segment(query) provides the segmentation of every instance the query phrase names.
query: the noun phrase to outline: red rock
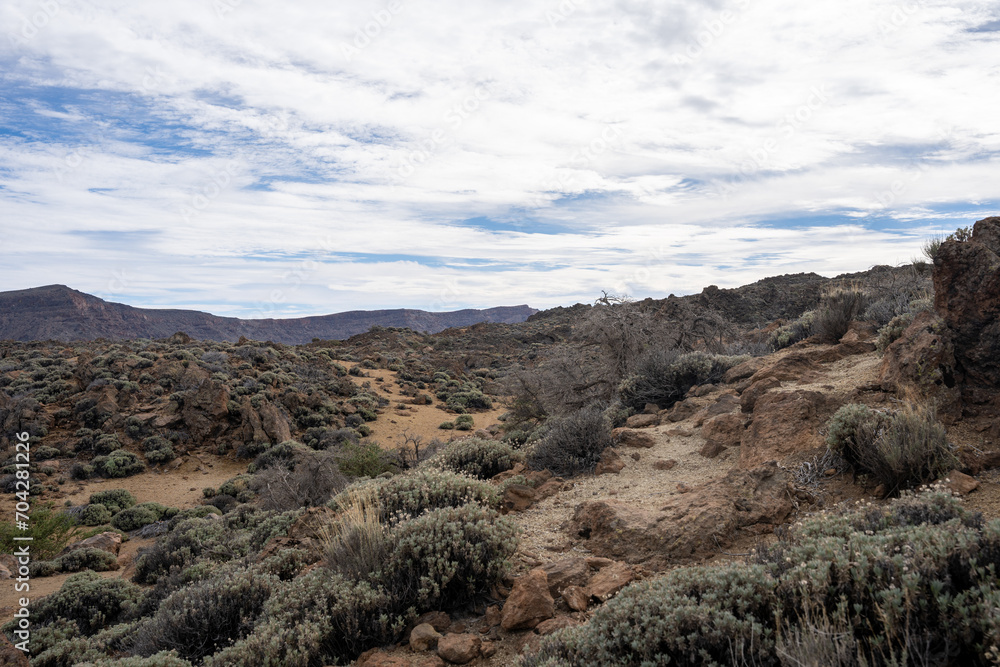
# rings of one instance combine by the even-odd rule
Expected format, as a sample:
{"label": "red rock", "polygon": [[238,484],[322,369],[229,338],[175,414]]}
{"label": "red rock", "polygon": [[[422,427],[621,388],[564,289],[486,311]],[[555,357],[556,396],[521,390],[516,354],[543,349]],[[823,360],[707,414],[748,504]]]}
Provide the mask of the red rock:
{"label": "red rock", "polygon": [[438,641],[437,655],[452,664],[466,664],[479,656],[482,642],[480,638],[473,634],[447,634]]}
{"label": "red rock", "polygon": [[660,460],[656,461],[653,465],[654,469],[659,470],[668,470],[672,469],[677,465],[677,461],[672,459],[667,460]]}
{"label": "red rock", "polygon": [[625,467],[625,463],[612,448],[607,448],[602,452],[600,460],[595,468],[595,475],[610,474],[617,474]]}
{"label": "red rock", "polygon": [[566,481],[561,478],[553,478],[546,482],[535,488],[536,502],[540,501],[553,496],[563,490]]}
{"label": "red rock", "polygon": [[495,605],[491,605],[486,610],[486,612],[482,620],[482,632],[489,632],[489,630],[500,625],[501,623],[501,611],[499,606]]}
{"label": "red rock", "polygon": [[483,641],[480,650],[481,655],[485,658],[490,658],[494,656],[497,652],[497,648],[493,641]]}
{"label": "red rock", "polygon": [[420,652],[425,651],[436,645],[442,636],[433,626],[428,623],[420,623],[410,632],[409,641],[410,648],[415,652]]}
{"label": "red rock", "polygon": [[0,665],[12,667],[30,667],[30,662],[26,653],[16,648],[10,641],[4,633],[0,633]]}
{"label": "red rock", "polygon": [[557,597],[566,588],[572,586],[582,586],[586,584],[590,575],[590,569],[583,558],[577,557],[571,557],[549,563],[540,568],[546,573],[550,595]]}
{"label": "red rock", "polygon": [[645,414],[649,414],[654,415],[658,413],[660,409],[658,405],[650,403],[646,403],[644,407],[643,412]]}
{"label": "red rock", "polygon": [[749,413],[753,411],[756,403],[759,398],[770,390],[781,386],[781,381],[773,377],[767,377],[754,382],[746,389],[742,392],[740,401],[742,412]]}
{"label": "red rock", "polygon": [[748,378],[761,369],[765,362],[764,357],[755,357],[729,369],[723,377],[724,384],[732,384]]}
{"label": "red rock", "polygon": [[658,425],[660,421],[658,414],[639,414],[631,416],[626,419],[626,426],[630,428],[645,428]]}
{"label": "red rock", "polygon": [[585,560],[588,567],[595,570],[600,570],[617,562],[612,559],[604,557],[591,556],[586,558]]}
{"label": "red rock", "polygon": [[562,591],[562,598],[570,609],[581,612],[586,610],[589,603],[590,595],[586,589],[580,586],[569,586]]}
{"label": "red rock", "polygon": [[708,441],[699,451],[700,455],[706,458],[716,458],[727,448],[717,441]]}
{"label": "red rock", "polygon": [[65,554],[75,550],[86,548],[95,548],[109,552],[117,556],[119,553],[122,542],[122,537],[119,533],[108,531],[74,543],[69,545],[61,551],[59,555]]}
{"label": "red rock", "polygon": [[540,569],[535,569],[520,577],[514,583],[513,588],[502,610],[501,627],[508,631],[531,629],[538,625],[542,621],[554,617],[554,600],[549,592],[547,578],[545,572]]}
{"label": "red rock", "polygon": [[450,617],[447,613],[440,611],[431,611],[421,615],[414,621],[414,625],[425,623],[431,625],[437,632],[443,632],[451,626],[451,621]]}
{"label": "red rock", "polygon": [[634,577],[632,570],[623,563],[617,562],[600,570],[593,575],[586,588],[592,596],[603,602],[609,599],[632,581]]}
{"label": "red rock", "polygon": [[622,427],[613,430],[612,435],[613,441],[622,446],[628,447],[645,448],[652,448],[655,444],[655,440],[650,434],[637,431]]}
{"label": "red rock", "polygon": [[702,434],[708,444],[720,451],[725,448],[739,446],[744,429],[744,418],[738,414],[731,413],[718,415],[706,421],[702,429]]}
{"label": "red rock", "polygon": [[962,495],[966,495],[977,489],[981,485],[978,480],[957,470],[954,470],[945,477],[945,483],[952,491]]}
{"label": "red rock", "polygon": [[826,446],[819,431],[838,406],[837,402],[818,392],[801,390],[790,391],[776,391],[765,394],[756,403],[750,425],[743,433],[740,449],[740,467],[749,470],[769,461],[778,461],[792,454]]}
{"label": "red rock", "polygon": [[535,502],[537,495],[535,489],[529,486],[517,484],[511,484],[505,487],[501,502],[501,507],[504,513],[525,511]]}
{"label": "red rock", "polygon": [[695,414],[701,407],[691,399],[686,399],[676,403],[667,415],[667,419],[672,422],[677,422],[685,420]]}
{"label": "red rock", "polygon": [[707,419],[720,415],[728,414],[738,410],[740,407],[740,399],[735,393],[728,393],[722,395],[712,404],[706,410],[705,415]]}

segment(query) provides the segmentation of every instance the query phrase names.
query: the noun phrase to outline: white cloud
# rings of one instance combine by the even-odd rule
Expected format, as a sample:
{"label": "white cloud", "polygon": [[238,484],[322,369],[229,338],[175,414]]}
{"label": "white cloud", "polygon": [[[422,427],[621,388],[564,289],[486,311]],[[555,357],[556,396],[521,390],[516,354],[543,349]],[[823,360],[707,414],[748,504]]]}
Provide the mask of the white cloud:
{"label": "white cloud", "polygon": [[[38,269],[8,276],[7,289],[57,282],[135,304],[202,307],[223,314],[315,314],[355,308],[481,306],[525,302],[544,307],[590,299],[602,289],[625,289],[639,296],[696,291],[708,283],[731,287],[781,272],[841,273],[918,255],[922,234],[970,222],[1000,200],[996,169],[1000,142],[995,31],[968,32],[997,19],[993,3],[977,0],[855,0],[811,6],[785,0],[702,2],[515,1],[489,7],[457,2],[304,2],[285,7],[253,0],[130,3],[14,0],[0,7],[3,95],[0,99],[0,243]],[[496,221],[484,230],[460,222],[484,216]]]}

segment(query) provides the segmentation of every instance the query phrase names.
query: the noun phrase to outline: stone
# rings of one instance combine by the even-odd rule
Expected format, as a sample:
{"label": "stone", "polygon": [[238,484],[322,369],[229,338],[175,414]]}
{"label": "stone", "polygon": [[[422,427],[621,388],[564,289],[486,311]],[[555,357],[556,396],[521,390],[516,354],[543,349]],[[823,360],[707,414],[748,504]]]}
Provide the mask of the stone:
{"label": "stone", "polygon": [[549,591],[546,573],[540,569],[534,569],[515,580],[512,590],[503,607],[501,621],[501,627],[507,631],[532,629],[541,622],[554,616],[554,600]]}
{"label": "stone", "polygon": [[672,459],[667,460],[659,460],[654,462],[653,467],[654,469],[663,471],[673,469],[677,465],[677,461]]}
{"label": "stone", "polygon": [[731,413],[740,409],[741,402],[739,397],[733,393],[728,393],[722,395],[712,404],[706,409],[705,413],[706,419],[720,415]]}
{"label": "stone", "polygon": [[612,438],[614,442],[621,446],[627,447],[644,448],[652,448],[655,444],[655,440],[652,435],[626,428],[621,427],[612,430]]}
{"label": "stone", "polygon": [[802,390],[769,392],[758,399],[754,408],[752,420],[741,437],[739,467],[749,470],[769,461],[779,461],[790,455],[826,446],[825,442],[819,431],[840,404],[821,392]]}
{"label": "stone", "polygon": [[553,496],[563,490],[566,481],[561,478],[553,478],[543,483],[534,489],[535,491],[536,502],[540,501]]}
{"label": "stone", "polygon": [[717,388],[714,384],[708,383],[710,384],[700,385],[691,388],[689,391],[690,394],[696,397],[703,397],[708,395],[717,390]]}
{"label": "stone", "polygon": [[633,581],[634,577],[632,570],[625,563],[616,562],[611,565],[600,570],[593,575],[587,585],[587,589],[591,596],[603,602],[611,598],[627,585]]}
{"label": "stone", "polygon": [[438,641],[437,655],[452,664],[465,664],[479,657],[482,641],[479,637],[473,634],[464,634],[447,634]]}
{"label": "stone", "polygon": [[491,605],[486,610],[481,626],[484,633],[501,624],[501,611],[499,606],[495,605]]}
{"label": "stone", "polygon": [[561,616],[544,621],[534,628],[536,633],[543,636],[548,635],[563,629],[576,626],[581,624],[581,622],[568,616]]}
{"label": "stone", "polygon": [[291,439],[291,434],[289,424],[287,420],[281,413],[275,405],[269,401],[264,400],[261,405],[258,411],[260,415],[262,427],[264,431],[274,443],[280,443]]}
{"label": "stone", "polygon": [[789,472],[773,464],[750,470],[734,469],[723,477],[689,489],[687,493],[668,496],[659,504],[646,503],[638,505],[617,500],[596,500],[584,502],[577,506],[565,529],[570,536],[581,540],[581,545],[596,555],[656,569],[697,561],[731,545],[743,530],[752,535],[769,531],[787,519],[794,508],[787,489],[792,479]]}
{"label": "stone", "polygon": [[739,446],[744,428],[744,418],[739,414],[733,413],[719,415],[707,420],[702,428],[702,434],[708,444],[721,450],[725,448]]}
{"label": "stone", "polygon": [[7,667],[30,667],[30,662],[26,653],[16,648],[7,637],[5,633],[0,633],[0,665]]}
{"label": "stone", "polygon": [[781,381],[773,377],[767,377],[750,384],[748,388],[743,391],[740,398],[741,411],[745,413],[751,413],[754,409],[756,403],[759,398],[770,390],[781,386]]}
{"label": "stone", "polygon": [[624,462],[614,449],[610,448],[606,448],[602,453],[600,459],[595,468],[594,475],[612,474],[618,474],[625,466]]}
{"label": "stone", "polygon": [[957,470],[952,470],[945,478],[945,485],[954,492],[960,495],[966,495],[977,489],[980,485],[979,481],[972,477]]}
{"label": "stone", "polygon": [[485,658],[490,658],[494,656],[497,652],[497,648],[494,642],[484,640],[481,645],[480,650],[481,655]]}
{"label": "stone", "polygon": [[883,390],[902,393],[915,389],[935,402],[938,416],[943,423],[952,424],[962,416],[961,378],[955,355],[953,335],[942,318],[928,310],[919,314],[899,338],[887,347],[879,371],[879,381]]}
{"label": "stone", "polygon": [[518,512],[528,509],[536,500],[536,491],[532,487],[519,484],[509,484],[505,489],[501,501],[501,506],[503,513]]}
{"label": "stone", "polygon": [[644,407],[643,412],[645,414],[649,414],[654,415],[658,413],[660,409],[658,405],[650,403],[646,403]]}
{"label": "stone", "polygon": [[[192,379],[191,382],[197,382],[196,389],[186,395],[180,413],[193,439],[198,441],[217,436],[227,428],[228,406],[230,395],[225,385],[210,379],[205,371],[205,376],[199,376],[197,380]],[[181,381],[186,383],[188,372]]]}
{"label": "stone", "polygon": [[626,419],[626,426],[629,428],[646,428],[658,425],[660,421],[658,414],[637,414],[631,416]]}
{"label": "stone", "polygon": [[716,441],[707,441],[699,451],[700,455],[706,458],[717,458],[727,447]]}
{"label": "stone", "polygon": [[589,579],[590,569],[582,557],[571,557],[549,563],[540,568],[546,573],[550,595],[558,597],[566,587],[585,585]]}
{"label": "stone", "polygon": [[561,596],[569,608],[579,612],[586,611],[589,603],[590,595],[586,589],[580,586],[569,586],[562,591]]}
{"label": "stone", "polygon": [[754,357],[729,369],[723,376],[722,383],[729,384],[733,384],[742,380],[749,378],[762,368],[765,363],[764,357]]}
{"label": "stone", "polygon": [[815,382],[821,378],[819,363],[833,360],[838,355],[832,354],[824,357],[825,350],[797,350],[769,362],[753,375],[750,379],[752,383],[767,378],[773,378],[783,382],[795,382],[804,383]]}
{"label": "stone", "polygon": [[672,422],[677,422],[682,421],[694,415],[701,408],[696,402],[689,398],[675,404],[667,415],[667,419]]}
{"label": "stone", "polygon": [[442,611],[432,611],[420,615],[414,622],[415,625],[424,623],[429,624],[438,632],[443,632],[451,626],[451,619],[449,615]]}
{"label": "stone", "polygon": [[1000,217],[991,217],[975,222],[971,239],[965,242],[947,241],[942,243],[935,259],[933,273],[935,309],[951,332],[956,360],[965,373],[967,382],[971,384],[1000,388]]}
{"label": "stone", "polygon": [[74,543],[69,545],[61,551],[59,555],[65,554],[75,550],[87,548],[93,548],[103,550],[118,556],[122,542],[122,537],[119,533],[108,531]]}
{"label": "stone", "polygon": [[633,460],[637,462],[641,460],[641,455],[640,453],[636,451],[631,453],[630,456]]}
{"label": "stone", "polygon": [[410,633],[409,640],[409,647],[415,652],[420,652],[425,651],[437,645],[442,636],[430,623],[422,623],[415,626]]}
{"label": "stone", "polygon": [[594,570],[600,570],[617,562],[612,559],[604,557],[594,556],[586,557],[585,561],[588,567]]}

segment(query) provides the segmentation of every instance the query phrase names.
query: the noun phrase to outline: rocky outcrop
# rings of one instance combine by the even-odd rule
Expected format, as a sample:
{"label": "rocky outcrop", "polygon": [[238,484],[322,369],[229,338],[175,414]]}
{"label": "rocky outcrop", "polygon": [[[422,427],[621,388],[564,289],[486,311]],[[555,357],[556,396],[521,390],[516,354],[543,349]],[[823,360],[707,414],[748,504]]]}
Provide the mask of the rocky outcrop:
{"label": "rocky outcrop", "polygon": [[818,392],[805,390],[781,391],[776,390],[764,394],[756,401],[751,422],[741,436],[740,467],[744,469],[752,469],[766,462],[780,460],[791,454],[806,451],[823,446],[824,442],[819,432],[821,427],[839,406],[839,402],[827,395]]}
{"label": "rocky outcrop", "polygon": [[93,548],[103,550],[118,556],[122,542],[122,535],[116,532],[107,531],[76,542],[69,545],[59,553],[61,555],[76,550],[88,548]]}
{"label": "rocky outcrop", "polygon": [[686,493],[669,497],[662,506],[635,505],[613,500],[588,501],[578,506],[565,529],[594,553],[633,563],[640,563],[655,568],[692,561],[715,553],[729,545],[741,530],[756,533],[768,532],[787,519],[793,508],[789,495],[790,478],[786,472],[772,464],[748,471],[734,469],[725,477],[691,489]]}
{"label": "rocky outcrop", "polygon": [[949,241],[942,243],[935,259],[934,267],[935,309],[952,334],[955,355],[958,366],[970,384],[1000,387],[1000,217],[990,217],[975,223],[971,240],[965,242]]}

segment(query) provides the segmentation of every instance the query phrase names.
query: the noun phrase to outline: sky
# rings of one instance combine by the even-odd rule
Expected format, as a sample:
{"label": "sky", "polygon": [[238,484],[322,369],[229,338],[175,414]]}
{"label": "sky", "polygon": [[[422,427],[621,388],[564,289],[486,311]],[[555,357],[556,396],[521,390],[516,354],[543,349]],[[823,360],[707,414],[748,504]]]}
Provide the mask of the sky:
{"label": "sky", "polygon": [[439,311],[526,303],[537,308],[593,301],[604,291],[640,298],[699,292],[705,286],[735,287],[772,275],[812,271],[827,276],[913,260],[926,239],[1000,212],[1000,5],[978,0],[699,1],[508,0],[490,3],[419,0],[261,2],[256,0],[137,1],[7,0],[0,5],[0,248],[4,261],[0,291],[58,283],[133,306],[191,308],[237,317],[293,317],[351,310],[408,307]]}

